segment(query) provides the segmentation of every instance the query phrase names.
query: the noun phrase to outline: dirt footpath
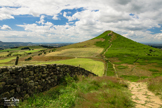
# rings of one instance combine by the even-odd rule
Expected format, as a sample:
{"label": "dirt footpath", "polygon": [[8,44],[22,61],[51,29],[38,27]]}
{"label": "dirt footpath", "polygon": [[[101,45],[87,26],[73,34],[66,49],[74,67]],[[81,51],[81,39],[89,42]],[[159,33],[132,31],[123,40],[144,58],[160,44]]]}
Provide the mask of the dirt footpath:
{"label": "dirt footpath", "polygon": [[128,82],[129,84],[129,90],[131,91],[132,95],[132,99],[136,104],[136,108],[162,108],[162,100],[160,100],[160,98],[147,89],[147,83],[139,82]]}

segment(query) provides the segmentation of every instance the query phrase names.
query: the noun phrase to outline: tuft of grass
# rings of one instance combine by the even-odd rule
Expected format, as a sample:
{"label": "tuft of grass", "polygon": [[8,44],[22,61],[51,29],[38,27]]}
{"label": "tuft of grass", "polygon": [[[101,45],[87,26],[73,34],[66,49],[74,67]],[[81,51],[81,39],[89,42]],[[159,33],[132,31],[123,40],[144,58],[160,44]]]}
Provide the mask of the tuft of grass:
{"label": "tuft of grass", "polygon": [[154,72],[159,72],[159,70],[153,69],[149,69],[149,71]]}
{"label": "tuft of grass", "polygon": [[148,89],[153,92],[157,95],[159,95],[161,98],[162,100],[162,76],[160,77],[153,78],[149,80]]}
{"label": "tuft of grass", "polygon": [[162,76],[162,72],[158,72],[157,73],[153,73],[151,74],[155,77],[160,76]]}
{"label": "tuft of grass", "polygon": [[119,69],[124,69],[128,68],[128,66],[124,66],[120,65],[116,67]]}
{"label": "tuft of grass", "polygon": [[127,88],[128,87],[126,83],[122,82],[115,78],[111,77],[103,76],[105,77],[95,77],[91,76],[87,78],[83,76],[79,76],[75,79],[69,76],[67,76],[64,81],[66,82],[43,93],[40,93],[36,95],[31,97],[25,102],[21,102],[19,108],[23,107],[28,108],[32,107],[37,108],[42,108],[46,107],[53,108],[72,108],[70,107],[77,108],[91,107],[96,108],[103,107],[112,108],[116,107],[121,108],[130,108],[134,107],[134,105],[130,98],[131,96]]}

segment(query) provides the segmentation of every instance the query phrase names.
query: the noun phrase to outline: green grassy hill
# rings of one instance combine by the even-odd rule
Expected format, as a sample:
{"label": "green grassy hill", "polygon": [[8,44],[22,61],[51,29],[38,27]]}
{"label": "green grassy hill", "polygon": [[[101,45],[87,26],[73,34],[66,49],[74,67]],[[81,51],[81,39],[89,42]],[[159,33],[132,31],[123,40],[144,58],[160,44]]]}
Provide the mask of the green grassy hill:
{"label": "green grassy hill", "polygon": [[[112,75],[116,72],[120,77],[131,80],[136,81],[140,79],[142,79],[150,77],[162,76],[162,51],[159,49],[148,46],[134,41],[118,34],[112,31],[105,31],[105,32],[97,37],[96,37],[91,40],[96,39],[101,39],[101,38],[105,39],[104,41],[100,41],[96,42],[96,46],[104,48],[102,54],[105,58],[108,64],[107,68],[107,73],[108,75]],[[116,70],[114,70],[112,69],[113,65]],[[157,70],[156,72],[150,71],[152,70]]]}
{"label": "green grassy hill", "polygon": [[134,41],[120,35],[116,33],[112,32],[111,36],[109,36],[107,35],[111,32],[109,31],[107,31],[105,32],[99,36],[93,39],[105,38],[104,39],[106,40],[103,42],[101,41],[96,43],[96,46],[102,47],[106,49],[107,48],[112,44],[112,45],[109,49],[105,54],[106,57],[109,58],[115,57],[117,58],[124,63],[126,63],[131,64],[135,62],[143,64],[152,63],[158,63],[160,66],[162,62],[160,62],[162,59],[162,51],[159,49],[148,46]]}

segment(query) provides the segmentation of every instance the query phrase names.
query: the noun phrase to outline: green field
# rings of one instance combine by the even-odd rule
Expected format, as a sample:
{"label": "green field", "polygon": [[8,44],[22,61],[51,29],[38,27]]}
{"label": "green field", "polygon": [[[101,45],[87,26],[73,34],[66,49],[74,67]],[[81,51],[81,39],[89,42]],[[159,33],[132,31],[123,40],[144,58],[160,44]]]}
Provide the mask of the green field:
{"label": "green field", "polygon": [[0,56],[5,56],[9,54],[8,52],[0,52]]}
{"label": "green field", "polygon": [[79,66],[81,67],[96,74],[97,75],[102,76],[104,73],[104,63],[100,61],[96,61],[91,59],[83,58],[76,58],[74,59],[63,60],[57,61],[46,61],[48,62],[42,61],[43,62],[37,61],[22,62],[21,61],[20,65],[24,64],[25,66],[25,62],[27,64],[65,64],[70,65],[77,66],[81,65]]}
{"label": "green field", "polygon": [[93,59],[79,58],[75,58],[77,59],[72,59],[59,61],[53,62],[55,63],[66,64],[71,65],[78,66],[81,65],[79,66],[87,70],[91,71],[96,74],[100,76],[102,76],[104,73],[104,63],[99,61],[91,60]]}
{"label": "green field", "polygon": [[50,53],[45,56],[66,56],[69,57],[67,56],[76,57],[94,57],[100,54],[103,50],[103,48],[98,48],[100,47],[96,48],[98,47],[94,48],[72,48],[63,50]]}
{"label": "green field", "polygon": [[15,51],[17,52],[13,52],[12,55],[18,55],[25,54],[25,52],[23,51]]}
{"label": "green field", "polygon": [[10,48],[8,49],[0,50],[0,52],[5,52],[12,51],[21,50],[21,48],[16,48],[12,49]]}
{"label": "green field", "polygon": [[43,49],[37,49],[25,51],[23,52],[30,53],[37,52],[43,50],[45,50],[45,48]]}
{"label": "green field", "polygon": [[1,58],[0,63],[4,63],[9,62],[14,59],[16,59],[16,57],[10,57],[8,58],[2,59]]}

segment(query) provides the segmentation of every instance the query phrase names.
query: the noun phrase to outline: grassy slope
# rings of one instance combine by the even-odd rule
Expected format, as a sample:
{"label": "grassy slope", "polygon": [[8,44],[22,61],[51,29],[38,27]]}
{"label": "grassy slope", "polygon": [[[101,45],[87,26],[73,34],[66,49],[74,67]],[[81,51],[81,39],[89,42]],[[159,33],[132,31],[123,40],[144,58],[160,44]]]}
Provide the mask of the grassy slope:
{"label": "grassy slope", "polygon": [[82,42],[77,43],[65,46],[61,47],[56,49],[56,51],[58,51],[71,48],[96,48],[96,47],[95,43],[99,41],[104,41],[104,39],[100,38],[95,38],[97,39],[93,39]]}
{"label": "grassy slope", "polygon": [[159,65],[162,64],[161,59],[162,61],[162,51],[158,50],[160,49],[155,48],[145,45],[138,43],[122,36],[118,34],[114,33],[116,36],[116,38],[113,42],[112,40],[112,45],[108,52],[106,52],[105,56],[109,58],[114,57],[116,57],[124,63],[128,63],[131,64],[135,62],[136,60],[136,62],[141,64],[150,63],[158,63]]}
{"label": "grassy slope", "polygon": [[[106,49],[107,48],[112,44],[112,45],[109,49],[105,54],[106,57],[109,58],[116,57],[121,61],[124,63],[133,64],[135,61],[142,64],[149,63],[158,63],[160,65],[162,64],[161,59],[162,61],[162,51],[159,49],[148,46],[131,40],[122,36],[118,34],[113,32],[114,36],[113,35],[114,39],[110,42],[112,36],[107,36],[108,33],[110,33],[110,31],[106,31],[108,32],[105,32],[99,36],[93,39],[104,38],[105,40],[104,42],[100,42],[102,41],[96,43],[96,46],[98,46]],[[136,59],[139,58],[138,60]]]}
{"label": "grassy slope", "polygon": [[102,52],[103,48],[69,48],[71,49],[66,49],[59,51],[53,52],[46,55],[47,56],[59,56],[74,57],[95,57],[95,56],[100,54]]}
{"label": "grassy slope", "polygon": [[78,80],[74,82],[74,79],[70,77],[66,77],[64,81],[64,85],[60,85],[54,88],[53,88],[46,92],[42,93],[40,93],[30,98],[26,101],[20,104],[19,108],[31,108],[29,107],[38,108],[46,108],[44,107],[53,108],[131,108],[133,107],[133,103],[130,98],[131,94],[128,93],[127,84],[124,83],[115,78],[109,77],[93,77],[85,78],[81,76],[79,76]]}

